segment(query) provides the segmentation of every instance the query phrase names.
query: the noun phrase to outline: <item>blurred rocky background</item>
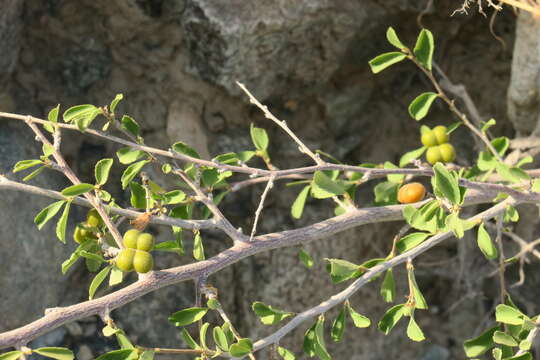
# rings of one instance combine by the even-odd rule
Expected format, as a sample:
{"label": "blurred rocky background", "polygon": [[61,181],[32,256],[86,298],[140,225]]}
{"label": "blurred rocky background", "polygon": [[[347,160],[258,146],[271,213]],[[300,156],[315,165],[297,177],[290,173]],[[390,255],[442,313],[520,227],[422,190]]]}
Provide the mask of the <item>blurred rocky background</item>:
{"label": "blurred rocky background", "polygon": [[[377,54],[392,49],[385,39],[386,28],[393,25],[404,42],[413,45],[421,23],[435,34],[436,42],[435,61],[455,83],[464,83],[484,118],[497,118],[496,135],[528,134],[535,129],[539,114],[539,26],[526,15],[517,16],[510,8],[497,16],[492,31],[505,42],[505,47],[491,33],[488,19],[471,7],[468,15],[451,13],[462,4],[455,1],[381,0],[114,0],[1,0],[0,5],[0,110],[42,117],[59,102],[63,109],[76,104],[106,105],[119,92],[126,96],[116,112],[129,114],[141,124],[146,143],[163,148],[180,139],[194,146],[206,159],[223,152],[251,149],[249,123],[266,128],[270,135],[272,161],[281,168],[311,164],[282,132],[250,105],[234,81],[242,81],[313,149],[321,149],[348,163],[397,161],[402,153],[419,147],[419,124],[407,115],[407,104],[418,94],[431,86],[411,64],[403,62],[375,77],[366,63]],[[493,264],[488,263],[476,248],[473,236],[449,241],[421,257],[416,264],[419,283],[432,307],[417,318],[428,339],[420,344],[407,340],[403,324],[385,337],[373,325],[368,329],[355,329],[349,324],[342,344],[327,344],[335,359],[405,359],[440,360],[465,358],[461,342],[486,327],[498,295]],[[386,254],[401,224],[364,226],[305,246],[317,263],[310,272],[298,260],[298,248],[280,249],[251,257],[211,277],[209,281],[220,290],[220,300],[243,336],[259,339],[277,328],[262,326],[249,308],[257,300],[294,312],[315,305],[343,288],[332,284],[324,270],[324,258],[343,258],[357,263]],[[65,246],[55,240],[53,224],[38,232],[31,220],[51,200],[7,191],[0,198],[0,332],[17,327],[40,317],[46,308],[72,304],[86,299],[91,277],[81,263],[63,277],[59,266],[76,246],[72,241]],[[185,282],[150,294],[111,314],[137,345],[153,347],[182,347],[179,331],[166,321],[168,314],[194,304],[194,284]],[[31,346],[70,346],[79,360],[90,360],[117,345],[101,335],[102,322],[96,317],[72,323],[36,340]],[[331,202],[310,202],[301,221],[294,221],[288,213],[299,189],[278,184],[270,194],[258,232],[263,233],[306,225],[333,214]],[[80,177],[91,181],[96,160],[113,155],[119,146],[77,133],[65,133],[62,150]],[[0,119],[0,171],[12,179],[21,179],[9,172],[16,161],[33,157],[39,150],[30,131],[15,120]],[[250,229],[263,184],[231,195],[222,207],[235,226]],[[369,316],[375,324],[388,306],[379,300],[378,281],[362,289],[351,301],[356,310]],[[538,277],[529,271],[538,265],[530,264],[526,284],[511,290],[515,301],[526,310],[537,314]],[[473,141],[466,131],[459,129],[451,139],[458,149],[458,164],[471,164]],[[536,208],[524,214],[517,231],[531,239],[538,224]],[[449,125],[455,120],[439,102],[424,123]],[[207,254],[215,254],[231,243],[219,234],[205,234]],[[299,355],[306,324],[285,338],[281,344]],[[31,183],[59,190],[68,183],[51,171]],[[157,255],[158,268],[193,262],[189,256]],[[358,206],[368,206],[372,199],[370,185],[358,195]],[[399,297],[407,293],[403,269],[397,270]],[[172,236],[169,228],[152,227],[161,241]],[[70,229],[84,217],[85,210],[79,208],[70,218]],[[113,194],[127,205],[128,194],[115,190]],[[267,360],[271,355],[267,349],[256,356]],[[513,268],[509,268],[509,282],[517,281]],[[333,319],[337,311],[331,311],[326,318]],[[116,168],[117,179],[123,168]]]}

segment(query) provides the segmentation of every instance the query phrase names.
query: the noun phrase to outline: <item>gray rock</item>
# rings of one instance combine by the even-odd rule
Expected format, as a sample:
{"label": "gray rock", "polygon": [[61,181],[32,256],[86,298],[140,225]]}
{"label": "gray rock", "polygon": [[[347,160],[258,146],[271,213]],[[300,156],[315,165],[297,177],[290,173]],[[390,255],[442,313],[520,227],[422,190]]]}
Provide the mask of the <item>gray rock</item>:
{"label": "gray rock", "polygon": [[425,354],[421,359],[422,360],[446,360],[448,359],[450,355],[450,351],[447,349],[441,346],[437,345],[431,345],[427,350]]}
{"label": "gray rock", "polygon": [[0,13],[0,52],[2,55],[0,58],[0,82],[4,82],[6,76],[10,74],[14,70],[18,57],[20,45],[20,32],[22,24],[21,12],[22,12],[24,1],[16,0],[6,0],[2,2],[2,10]]}

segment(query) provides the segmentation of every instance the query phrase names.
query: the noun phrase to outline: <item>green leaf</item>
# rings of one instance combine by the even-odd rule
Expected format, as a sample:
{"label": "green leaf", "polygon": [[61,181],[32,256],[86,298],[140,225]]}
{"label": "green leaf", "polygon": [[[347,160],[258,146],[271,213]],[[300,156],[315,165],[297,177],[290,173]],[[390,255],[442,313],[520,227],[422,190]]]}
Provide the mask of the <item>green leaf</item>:
{"label": "green leaf", "polygon": [[520,342],[519,345],[520,350],[527,351],[532,347],[532,342],[525,339]]}
{"label": "green leaf", "polygon": [[208,348],[206,342],[206,334],[208,329],[210,325],[208,322],[206,322],[200,327],[199,336],[200,341],[202,349],[206,349]]}
{"label": "green leaf", "polygon": [[370,60],[369,63],[371,69],[374,74],[378,73],[382,71],[388,67],[405,59],[406,55],[400,52],[388,52],[380,55]]}
{"label": "green leaf", "polygon": [[137,350],[133,349],[122,349],[120,350],[115,350],[102,355],[95,359],[96,360],[133,360],[137,358]]}
{"label": "green leaf", "polygon": [[[388,181],[398,184],[402,184],[405,178],[405,175],[401,174],[388,174],[387,177]],[[384,164],[384,168],[387,169],[399,169],[399,167],[392,163],[388,161],[387,160]]]}
{"label": "green leaf", "polygon": [[331,333],[331,337],[334,342],[340,342],[342,339],[344,333],[345,327],[345,307],[343,307],[334,321],[332,326]]}
{"label": "green leaf", "polygon": [[531,188],[531,190],[535,192],[540,193],[540,179],[537,179],[533,181]]}
{"label": "green leaf", "polygon": [[277,350],[278,354],[284,359],[282,360],[295,360],[296,358],[294,354],[290,351],[287,349],[280,346],[279,346]]}
{"label": "green leaf", "polygon": [[163,251],[174,252],[180,255],[183,255],[184,249],[183,251],[183,247],[179,246],[178,242],[176,241],[163,241],[165,242],[160,242],[155,245],[154,250],[159,251]]}
{"label": "green leaf", "polygon": [[419,309],[428,309],[428,306],[426,301],[420,290],[415,277],[414,270],[413,268],[407,269],[408,274],[408,278],[409,282],[412,286],[413,293],[414,299],[414,304],[415,304],[414,308]]}
{"label": "green leaf", "polygon": [[89,299],[92,300],[96,291],[101,284],[105,279],[109,273],[111,269],[111,266],[108,266],[103,269],[95,276],[90,285],[89,290]]}
{"label": "green leaf", "polygon": [[34,349],[31,351],[41,355],[50,358],[61,360],[72,360],[74,359],[74,355],[72,351],[66,348],[60,347],[41,347],[43,348]]}
{"label": "green leaf", "polygon": [[81,195],[90,191],[94,189],[94,185],[92,184],[85,183],[81,183],[79,184],[73,185],[66,188],[62,190],[61,194],[67,197],[71,197]]}
{"label": "green leaf", "polygon": [[499,322],[511,325],[523,325],[524,321],[527,317],[522,313],[518,310],[513,307],[503,304],[499,304],[496,308],[496,321]]}
{"label": "green leaf", "polygon": [[399,39],[395,31],[392,27],[387,28],[386,37],[389,43],[399,49],[405,49],[406,47]]}
{"label": "green leaf", "polygon": [[328,263],[326,268],[330,275],[333,282],[338,283],[360,276],[361,273],[360,266],[342,259],[325,259]]}
{"label": "green leaf", "polygon": [[180,141],[173,144],[172,149],[176,152],[195,158],[200,158],[200,155],[192,148],[183,142]]}
{"label": "green leaf", "polygon": [[103,185],[107,182],[109,175],[110,170],[113,164],[113,159],[109,158],[105,158],[98,161],[95,166],[95,173],[96,183],[99,185]]}
{"label": "green leaf", "polygon": [[197,307],[188,308],[174,313],[168,318],[169,321],[175,323],[175,326],[185,326],[193,323],[203,318],[207,312],[209,308]]}
{"label": "green leaf", "polygon": [[[187,345],[193,349],[201,349],[201,348],[195,341],[191,336],[188,331],[184,328],[182,328],[181,335],[182,339],[186,342]],[[198,320],[193,321],[194,322]]]}
{"label": "green leaf", "polygon": [[45,168],[45,166],[43,166],[35,170],[31,173],[22,179],[24,183],[25,182],[28,181],[32,179],[41,173]]}
{"label": "green leaf", "polygon": [[66,201],[62,200],[53,203],[43,209],[38,213],[34,219],[34,223],[38,226],[38,230],[41,230],[44,225],[53,217],[54,217],[61,208],[65,202]]}
{"label": "green leaf", "polygon": [[250,133],[252,141],[256,149],[263,152],[266,152],[268,147],[269,142],[269,138],[265,129],[256,127],[252,123],[250,127]]}
{"label": "green leaf", "polygon": [[293,315],[293,313],[277,309],[258,301],[252,304],[252,309],[255,313],[260,319],[263,324],[268,325],[274,325],[278,323],[284,319]]}
{"label": "green leaf", "polygon": [[391,308],[384,314],[383,318],[379,321],[378,326],[379,330],[387,335],[389,334],[392,329],[403,316],[405,312],[405,304],[399,304]]}
{"label": "green leaf", "polygon": [[114,286],[118,284],[122,283],[123,279],[123,272],[116,267],[112,267],[110,274],[109,281],[109,286]]}
{"label": "green leaf", "polygon": [[414,160],[417,159],[423,155],[427,148],[423,146],[419,148],[406,153],[401,157],[399,163],[399,167],[403,167],[410,163]]}
{"label": "green leaf", "polygon": [[489,329],[476,338],[471,339],[464,342],[464,349],[467,356],[472,358],[474,357],[478,357],[482,355],[494,346],[493,338],[493,334],[499,329],[499,326],[492,327],[494,328]]}
{"label": "green leaf", "polygon": [[133,181],[129,184],[130,188],[131,195],[130,197],[130,201],[131,205],[135,208],[142,209],[146,209],[147,207],[146,191],[143,186],[136,182]]}
{"label": "green leaf", "polygon": [[180,203],[185,200],[186,196],[186,195],[183,191],[179,190],[173,190],[171,191],[166,193],[162,195],[164,204],[171,205]]}
{"label": "green leaf", "polygon": [[63,115],[64,122],[73,122],[76,124],[80,131],[84,131],[91,123],[95,118],[95,117],[103,112],[100,109],[90,104],[80,105],[74,106],[66,110]]}
{"label": "green leaf", "polygon": [[113,100],[112,100],[110,105],[109,107],[109,111],[114,113],[116,108],[118,104],[123,98],[123,94],[117,94]]}
{"label": "green leaf", "polygon": [[315,324],[307,330],[304,336],[303,347],[303,351],[310,357],[316,356],[315,355],[315,349],[316,339],[315,328],[316,324]]}
{"label": "green leaf", "polygon": [[450,173],[442,163],[438,163],[433,166],[433,168],[435,175],[432,179],[432,184],[434,188],[454,205],[460,205],[461,200],[461,196],[458,182],[456,178]]}
{"label": "green leaf", "polygon": [[312,258],[304,249],[300,249],[299,253],[299,257],[302,263],[308,268],[312,268],[314,262]]}
{"label": "green leaf", "polygon": [[320,315],[314,329],[315,333],[315,339],[314,353],[318,356],[320,360],[331,360],[331,355],[327,352],[324,337],[324,316]]}
{"label": "green leaf", "polygon": [[502,360],[502,350],[499,348],[495,348],[492,350],[492,354],[495,360]]}
{"label": "green leaf", "polygon": [[255,152],[253,151],[242,151],[237,154],[240,161],[241,161],[244,163],[248,162],[255,154]]}
{"label": "green leaf", "polygon": [[6,353],[0,354],[0,360],[15,360],[22,356],[24,352],[20,351],[11,351]]}
{"label": "green leaf", "polygon": [[465,230],[463,220],[460,219],[458,213],[451,213],[451,214],[447,216],[446,221],[445,221],[447,229],[453,231],[454,235],[459,239],[463,238]]}
{"label": "green leaf", "polygon": [[140,158],[145,155],[145,152],[140,150],[132,149],[129,147],[123,147],[116,152],[116,154],[121,164],[129,164],[139,159]]}
{"label": "green leaf", "polygon": [[431,106],[433,102],[438,96],[435,92],[425,92],[416,97],[410,104],[408,108],[409,113],[411,117],[418,121],[424,118],[428,113]]}
{"label": "green leaf", "polygon": [[62,214],[58,222],[57,223],[56,230],[56,234],[58,239],[65,244],[66,243],[65,236],[68,217],[70,209],[71,202],[67,201]]}
{"label": "green leaf", "polygon": [[122,189],[126,189],[128,185],[142,169],[149,161],[145,160],[143,160],[132,164],[126,168],[121,177],[121,179]]}
{"label": "green leaf", "polygon": [[53,154],[55,150],[53,146],[49,144],[45,143],[42,146],[42,150],[45,157],[48,157]]}
{"label": "green leaf", "polygon": [[427,239],[430,235],[429,233],[421,232],[416,232],[407,235],[399,240],[396,244],[396,248],[399,253],[403,253],[412,249],[419,245]]}
{"label": "green leaf", "polygon": [[248,354],[252,351],[253,347],[252,341],[250,339],[246,338],[241,338],[243,339],[239,339],[237,343],[231,345],[229,351],[230,355],[234,357],[242,357]]}
{"label": "green leaf", "polygon": [[516,340],[511,336],[503,332],[499,331],[495,331],[493,335],[493,340],[495,343],[513,347],[518,346],[518,344]]}
{"label": "green leaf", "polygon": [[504,217],[504,222],[517,222],[519,219],[519,214],[518,212],[513,206],[509,205],[505,208]]}
{"label": "green leaf", "polygon": [[61,268],[62,274],[65,274],[69,269],[72,265],[74,265],[79,258],[81,256],[77,255],[79,254],[75,252],[71,254],[70,258],[66,260],[62,263]]}
{"label": "green leaf", "polygon": [[496,171],[503,179],[512,183],[518,183],[524,180],[529,180],[530,178],[528,174],[523,170],[517,167],[510,167],[507,165],[500,162],[496,164]]}
{"label": "green leaf", "polygon": [[359,328],[366,328],[370,326],[371,324],[371,320],[365,316],[362,315],[354,310],[350,305],[351,304],[347,304],[346,306],[350,316],[353,321],[354,325]]}
{"label": "green leaf", "polygon": [[311,188],[312,187],[308,185],[303,188],[301,192],[300,192],[292,205],[291,209],[291,213],[292,217],[296,219],[300,219],[302,215],[309,192]]}
{"label": "green leaf", "polygon": [[140,134],[140,127],[138,123],[131,117],[127,115],[123,115],[121,119],[121,128],[129,133],[137,138]]}
{"label": "green leaf", "polygon": [[[103,257],[95,253],[90,252],[85,250],[81,250],[77,253],[81,256],[90,260],[92,260],[100,264],[107,261],[103,258]],[[94,243],[95,245],[95,240]]]}
{"label": "green leaf", "polygon": [[314,174],[312,183],[311,188],[311,192],[312,196],[318,199],[323,199],[335,196],[344,194],[346,190],[345,188],[334,180],[327,176],[324,172],[320,171],[316,171]]}
{"label": "green leaf", "polygon": [[23,160],[16,163],[13,169],[13,173],[17,173],[18,172],[35,166],[40,164],[44,164],[43,161],[35,159],[30,159],[32,160]]}
{"label": "green leaf", "polygon": [[238,164],[239,160],[237,154],[233,152],[228,152],[230,153],[221,154],[215,157],[213,160],[218,163],[223,164],[235,165]]}
{"label": "green leaf", "polygon": [[396,183],[387,181],[377,184],[373,189],[375,197],[375,205],[380,206],[395,204],[397,203],[397,196],[398,190],[400,185]]}
{"label": "green leaf", "polygon": [[395,287],[395,282],[392,269],[390,268],[386,273],[383,281],[381,286],[380,293],[384,301],[388,303],[393,302],[394,300],[396,288]]}
{"label": "green leaf", "polygon": [[531,360],[533,359],[531,354],[527,352],[521,355],[511,357],[503,359],[506,360]]}
{"label": "green leaf", "polygon": [[204,248],[201,235],[200,236],[200,232],[195,233],[194,241],[193,256],[195,260],[201,261],[205,259]]}
{"label": "green leaf", "polygon": [[222,350],[226,352],[229,351],[229,344],[226,336],[223,330],[219,326],[215,326],[213,330],[213,337],[214,341],[218,347]]}
{"label": "green leaf", "polygon": [[519,161],[516,165],[517,168],[521,168],[523,165],[531,163],[535,160],[529,155],[530,156],[526,156],[519,160]]}
{"label": "green leaf", "polygon": [[59,103],[58,105],[50,110],[47,117],[49,121],[53,123],[57,123],[60,105]]}
{"label": "green leaf", "polygon": [[481,129],[482,133],[485,135],[488,129],[496,124],[496,120],[492,118],[485,122],[483,123]]}
{"label": "green leaf", "polygon": [[489,234],[485,228],[484,223],[483,222],[478,228],[477,241],[478,246],[484,255],[488,259],[495,259],[498,257],[498,253],[497,249],[493,243]]}
{"label": "green leaf", "polygon": [[425,340],[425,337],[421,329],[416,322],[414,318],[411,315],[407,329],[407,335],[411,340],[419,342]]}
{"label": "green leaf", "polygon": [[426,29],[422,29],[418,37],[413,51],[415,56],[422,66],[431,71],[432,67],[432,60],[434,49],[434,39],[432,33]]}

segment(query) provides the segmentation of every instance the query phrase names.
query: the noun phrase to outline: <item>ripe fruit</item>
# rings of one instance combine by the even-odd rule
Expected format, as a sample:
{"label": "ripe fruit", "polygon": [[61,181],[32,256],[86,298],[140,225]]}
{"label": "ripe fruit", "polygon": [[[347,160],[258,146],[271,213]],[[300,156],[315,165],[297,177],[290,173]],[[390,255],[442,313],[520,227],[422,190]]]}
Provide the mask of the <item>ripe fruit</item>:
{"label": "ripe fruit", "polygon": [[426,159],[429,163],[433,165],[438,162],[442,160],[442,156],[438,145],[427,149],[426,155]]}
{"label": "ripe fruit", "polygon": [[136,254],[136,250],[129,248],[125,248],[120,252],[116,259],[116,265],[121,271],[128,272],[132,271],[134,267],[134,258]]}
{"label": "ripe fruit", "polygon": [[153,250],[155,241],[154,236],[148,233],[143,233],[138,236],[137,241],[137,249],[143,251],[148,251],[146,252]]}
{"label": "ripe fruit", "polygon": [[96,209],[93,209],[89,211],[87,215],[87,224],[91,227],[97,227],[102,225],[103,223],[103,221]]}
{"label": "ripe fruit", "polygon": [[436,136],[433,131],[429,130],[430,131],[425,131],[421,136],[421,141],[423,145],[429,148],[437,145],[437,140]]}
{"label": "ripe fruit", "polygon": [[440,145],[447,143],[449,139],[448,136],[447,132],[447,128],[444,126],[440,125],[435,127],[432,131],[436,139],[436,142]]}
{"label": "ripe fruit", "polygon": [[415,182],[404,185],[399,189],[397,198],[399,202],[405,204],[410,203],[414,203],[420,201],[424,198],[426,191],[425,187],[419,183]]}
{"label": "ripe fruit", "polygon": [[124,246],[127,248],[136,249],[137,247],[137,240],[140,233],[138,230],[134,229],[130,229],[125,233],[123,238]]}
{"label": "ripe fruit", "polygon": [[453,146],[449,143],[446,143],[439,146],[439,149],[443,162],[448,163],[448,162],[452,162],[455,158],[455,150]]}
{"label": "ripe fruit", "polygon": [[135,255],[133,259],[133,268],[139,273],[146,273],[153,269],[153,259],[151,254],[145,251],[135,250]]}

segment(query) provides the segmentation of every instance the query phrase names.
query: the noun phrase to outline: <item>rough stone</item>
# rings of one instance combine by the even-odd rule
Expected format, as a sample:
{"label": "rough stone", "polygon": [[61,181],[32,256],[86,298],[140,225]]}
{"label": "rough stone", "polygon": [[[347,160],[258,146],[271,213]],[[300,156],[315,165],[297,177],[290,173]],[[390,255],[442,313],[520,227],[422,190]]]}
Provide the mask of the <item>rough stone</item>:
{"label": "rough stone", "polygon": [[22,25],[22,21],[21,14],[24,2],[17,0],[5,0],[2,4],[2,11],[0,14],[0,48],[2,55],[0,58],[0,82],[4,83],[7,76],[14,70],[18,57],[20,45],[20,32]]}
{"label": "rough stone", "polygon": [[167,123],[167,131],[171,144],[178,141],[183,141],[191,146],[200,154],[202,158],[209,159],[208,140],[203,126],[202,109],[202,103],[184,98],[184,100],[174,101],[170,106],[168,110]]}

